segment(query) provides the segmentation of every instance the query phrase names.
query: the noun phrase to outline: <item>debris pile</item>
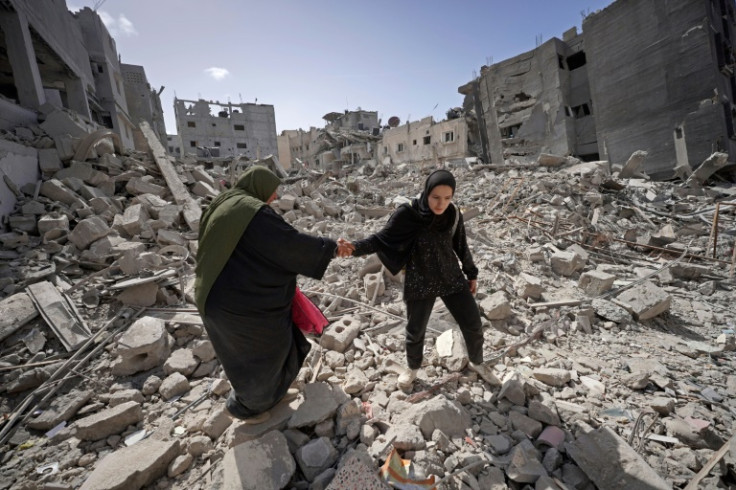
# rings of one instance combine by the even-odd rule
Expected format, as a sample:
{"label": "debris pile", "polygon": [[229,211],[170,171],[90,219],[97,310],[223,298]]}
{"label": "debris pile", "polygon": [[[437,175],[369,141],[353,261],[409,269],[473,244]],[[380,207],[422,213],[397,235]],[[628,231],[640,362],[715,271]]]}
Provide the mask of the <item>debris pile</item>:
{"label": "debris pile", "polygon": [[[299,398],[275,407],[268,422],[251,426],[228,417],[223,404],[230,389],[191,300],[200,211],[230,177],[230,168],[193,161],[174,162],[142,124],[151,152],[115,152],[106,136],[69,135],[76,122],[57,114],[59,125],[16,132],[45,145],[39,153],[43,182],[18,189],[17,211],[8,219],[10,231],[2,233],[0,323],[1,452],[0,488],[212,488],[379,489],[404,479],[421,488],[474,489],[717,488],[734,483],[734,453],[729,451],[736,412],[734,277],[735,187],[713,177],[724,169],[725,156],[716,154],[695,172],[683,168],[679,182],[652,182],[640,173],[641,152],[619,169],[610,169],[607,162],[580,162],[568,157],[541,155],[537,164],[479,165],[454,169],[458,184],[455,202],[463,209],[470,243],[480,273],[477,300],[484,318],[485,354],[497,377],[486,381],[470,370],[462,336],[440,300],[428,327],[425,361],[411,394],[396,389],[396,377],[405,368],[402,277],[389,274],[375,256],[333,260],[323,281],[300,278],[300,288],[319,305],[332,322],[318,338],[298,377]],[[384,166],[351,168],[335,176],[302,170],[286,179],[273,206],[293,226],[311,234],[357,240],[381,228],[394,206],[418,194],[429,169]]]}

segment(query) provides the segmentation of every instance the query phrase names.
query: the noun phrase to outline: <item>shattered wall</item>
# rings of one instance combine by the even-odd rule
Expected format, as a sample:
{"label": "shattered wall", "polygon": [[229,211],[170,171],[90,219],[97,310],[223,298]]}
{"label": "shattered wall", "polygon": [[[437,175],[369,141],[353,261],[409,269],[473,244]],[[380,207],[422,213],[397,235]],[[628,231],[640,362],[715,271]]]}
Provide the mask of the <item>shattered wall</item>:
{"label": "shattered wall", "polygon": [[618,0],[608,7],[584,18],[582,35],[573,28],[561,40],[554,38],[533,50],[493,65],[482,67],[477,91],[472,90],[472,82],[457,89],[466,96],[466,107],[480,106],[480,117],[485,125],[490,161],[499,163],[509,158],[531,160],[541,153],[576,156],[586,160],[606,159],[613,164],[624,164],[634,151],[643,150],[649,154],[643,170],[655,178],[671,178],[677,165],[696,167],[716,150],[733,155],[736,148],[735,111],[733,104],[736,82],[733,71],[736,60],[732,46],[735,27],[733,0],[713,1]]}
{"label": "shattered wall", "polygon": [[600,153],[613,163],[624,163],[634,150],[647,150],[646,171],[656,177],[671,177],[676,161],[676,140],[683,140],[690,166],[695,167],[716,150],[736,155],[732,106],[734,98],[733,55],[730,45],[734,30],[734,1],[719,2],[683,0],[663,2],[655,0],[637,1],[619,0],[608,7],[587,17],[583,23],[583,34],[589,65],[591,91],[594,103]]}
{"label": "shattered wall", "polygon": [[[68,11],[64,0],[54,0],[33,3],[15,0],[4,2],[7,8],[0,9],[0,29],[3,34],[0,38],[0,93],[25,107],[36,109],[47,101],[47,92],[62,94],[67,107],[80,111],[81,107],[74,107],[88,89],[94,90],[94,81],[80,28]],[[89,117],[88,111],[81,114]]]}
{"label": "shattered wall", "polygon": [[486,120],[491,161],[500,161],[512,157],[536,156],[540,151],[566,155],[571,151],[572,127],[565,110],[566,83],[568,75],[560,60],[565,55],[566,47],[559,39],[552,39],[533,50],[483,69],[480,78],[480,96],[483,116]]}
{"label": "shattered wall", "polygon": [[[248,103],[244,104],[226,104],[200,99],[196,101],[179,99],[175,98],[174,105],[178,133],[181,137],[183,152],[205,156],[208,151],[211,156],[229,156],[244,155],[249,158],[255,159],[278,154],[274,105]],[[216,114],[211,113],[213,109],[217,110]]]}

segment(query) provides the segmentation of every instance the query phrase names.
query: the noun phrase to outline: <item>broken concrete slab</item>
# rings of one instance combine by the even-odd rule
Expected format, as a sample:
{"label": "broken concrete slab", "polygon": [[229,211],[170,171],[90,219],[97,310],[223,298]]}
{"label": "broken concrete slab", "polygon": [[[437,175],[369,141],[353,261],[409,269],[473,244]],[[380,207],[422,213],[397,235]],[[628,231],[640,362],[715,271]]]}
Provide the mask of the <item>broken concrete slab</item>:
{"label": "broken concrete slab", "polygon": [[178,440],[172,440],[166,441],[149,438],[132,446],[117,450],[104,457],[95,467],[88,479],[84,481],[79,490],[136,490],[154,482],[161,476],[165,474],[169,463],[180,453],[180,444]]}
{"label": "broken concrete slab", "polygon": [[11,335],[30,321],[37,317],[39,313],[30,296],[24,292],[20,292],[0,300],[0,309],[3,313],[0,317],[0,342]]}
{"label": "broken concrete slab", "polygon": [[296,469],[296,464],[289,450],[286,438],[280,431],[271,431],[259,438],[239,444],[231,448],[226,452],[222,462],[223,470],[223,490],[279,490],[286,487]]}
{"label": "broken concrete slab", "polygon": [[642,321],[650,319],[669,310],[672,298],[669,294],[648,280],[620,294],[616,298],[616,303],[623,307],[633,314],[635,319]]}
{"label": "broken concrete slab", "polygon": [[90,440],[94,441],[105,438],[114,434],[118,434],[130,425],[135,424],[143,420],[143,413],[141,405],[133,400],[114,407],[103,410],[97,413],[75,421],[73,425],[75,436],[82,440]]}
{"label": "broken concrete slab", "polygon": [[573,441],[565,444],[566,450],[578,465],[598,487],[614,490],[626,490],[634,488],[643,488],[654,490],[669,490],[672,486],[659,476],[633,448],[609,428],[605,427],[582,434]]}

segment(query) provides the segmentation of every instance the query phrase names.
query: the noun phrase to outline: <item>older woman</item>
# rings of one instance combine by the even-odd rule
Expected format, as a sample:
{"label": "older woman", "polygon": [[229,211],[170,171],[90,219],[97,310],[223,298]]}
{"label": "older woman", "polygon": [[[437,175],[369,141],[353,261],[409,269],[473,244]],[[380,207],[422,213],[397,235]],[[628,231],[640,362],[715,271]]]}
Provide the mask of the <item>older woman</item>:
{"label": "older woman", "polygon": [[284,398],[310,349],[310,344],[291,320],[291,307],[298,273],[320,280],[330,261],[337,253],[338,243],[330,239],[310,236],[297,231],[268,206],[275,198],[280,179],[265,167],[251,166],[239,179],[233,188],[219,195],[204,212],[200,225],[195,287],[195,301],[218,358],[233,387],[226,406],[230,414],[249,423],[261,423],[270,417],[268,410]]}

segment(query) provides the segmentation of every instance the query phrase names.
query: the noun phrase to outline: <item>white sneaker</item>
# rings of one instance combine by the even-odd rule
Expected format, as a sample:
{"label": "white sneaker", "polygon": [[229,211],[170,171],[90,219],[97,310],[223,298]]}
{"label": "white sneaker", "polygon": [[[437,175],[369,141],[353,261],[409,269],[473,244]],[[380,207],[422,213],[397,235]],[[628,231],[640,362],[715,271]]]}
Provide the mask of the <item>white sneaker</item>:
{"label": "white sneaker", "polygon": [[484,380],[494,387],[503,385],[501,382],[493,372],[492,368],[485,364],[476,364],[472,362],[469,362],[468,366],[470,370],[475,372]]}
{"label": "white sneaker", "polygon": [[415,380],[417,375],[418,369],[407,369],[400,374],[397,381],[397,385],[401,390],[406,391],[410,391],[413,385],[413,381]]}

